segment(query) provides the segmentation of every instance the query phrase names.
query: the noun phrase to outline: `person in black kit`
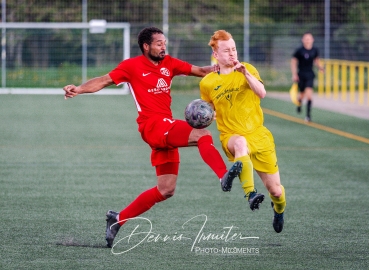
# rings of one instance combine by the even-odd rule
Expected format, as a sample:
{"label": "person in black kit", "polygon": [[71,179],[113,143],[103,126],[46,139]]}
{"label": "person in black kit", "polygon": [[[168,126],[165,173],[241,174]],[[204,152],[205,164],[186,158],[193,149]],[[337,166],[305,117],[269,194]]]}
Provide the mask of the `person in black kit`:
{"label": "person in black kit", "polygon": [[303,99],[307,99],[307,107],[305,120],[310,123],[311,119],[311,112],[313,93],[313,84],[315,76],[313,69],[314,64],[322,71],[324,70],[322,65],[320,63],[319,57],[319,53],[318,49],[314,45],[314,40],[313,36],[309,31],[303,35],[302,40],[302,46],[297,49],[294,53],[291,60],[291,64],[292,78],[293,82],[298,82],[299,90],[298,100],[300,104],[297,107],[297,112],[301,114],[301,107]]}

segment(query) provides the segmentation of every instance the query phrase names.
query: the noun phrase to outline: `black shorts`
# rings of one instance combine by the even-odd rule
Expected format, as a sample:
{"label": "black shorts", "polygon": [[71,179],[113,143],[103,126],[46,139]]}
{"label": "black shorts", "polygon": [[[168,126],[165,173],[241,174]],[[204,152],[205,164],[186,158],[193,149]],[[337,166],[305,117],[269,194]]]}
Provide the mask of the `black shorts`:
{"label": "black shorts", "polygon": [[307,74],[303,73],[299,73],[298,76],[299,76],[299,80],[298,84],[299,90],[302,94],[306,88],[308,87],[313,88],[314,81],[315,75],[312,73]]}

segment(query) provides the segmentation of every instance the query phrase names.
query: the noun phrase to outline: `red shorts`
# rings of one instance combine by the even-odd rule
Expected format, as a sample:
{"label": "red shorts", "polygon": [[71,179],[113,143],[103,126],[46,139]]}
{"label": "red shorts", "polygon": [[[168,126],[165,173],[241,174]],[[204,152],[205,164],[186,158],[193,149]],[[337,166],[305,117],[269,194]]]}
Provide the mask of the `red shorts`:
{"label": "red shorts", "polygon": [[[170,162],[180,162],[178,147],[188,147],[188,139],[191,132],[193,128],[188,125],[185,121],[176,119],[166,118],[161,116],[159,117],[153,117],[144,122],[139,125],[139,131],[144,141],[152,148],[151,159],[152,166],[156,166]],[[170,143],[168,143],[168,136],[171,136]]]}

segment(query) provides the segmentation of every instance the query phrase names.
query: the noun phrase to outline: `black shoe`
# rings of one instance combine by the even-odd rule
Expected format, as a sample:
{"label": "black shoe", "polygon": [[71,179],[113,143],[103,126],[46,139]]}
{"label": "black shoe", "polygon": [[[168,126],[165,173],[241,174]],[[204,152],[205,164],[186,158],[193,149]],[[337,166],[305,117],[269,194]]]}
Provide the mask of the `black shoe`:
{"label": "black shoe", "polygon": [[273,202],[271,202],[271,206],[272,206],[274,212],[273,225],[274,230],[278,233],[279,233],[283,230],[284,220],[284,212],[280,214],[279,214],[274,210],[274,206]]}
{"label": "black shoe", "polygon": [[107,223],[106,228],[106,235],[107,247],[111,248],[115,237],[119,230],[121,226],[118,222],[117,219],[118,213],[114,211],[110,210],[106,213],[106,219]]}
{"label": "black shoe", "polygon": [[301,112],[301,106],[297,106],[296,109],[297,113],[300,114]]}
{"label": "black shoe", "polygon": [[257,193],[257,190],[253,190],[255,191],[249,193],[246,195],[245,196],[247,199],[249,203],[250,208],[253,212],[255,209],[259,209],[260,204],[263,202],[265,196],[263,194],[259,193]]}
{"label": "black shoe", "polygon": [[229,171],[225,173],[221,180],[221,187],[224,192],[231,191],[233,181],[235,177],[239,176],[240,172],[242,171],[242,167],[243,165],[241,161],[236,161],[232,166]]}

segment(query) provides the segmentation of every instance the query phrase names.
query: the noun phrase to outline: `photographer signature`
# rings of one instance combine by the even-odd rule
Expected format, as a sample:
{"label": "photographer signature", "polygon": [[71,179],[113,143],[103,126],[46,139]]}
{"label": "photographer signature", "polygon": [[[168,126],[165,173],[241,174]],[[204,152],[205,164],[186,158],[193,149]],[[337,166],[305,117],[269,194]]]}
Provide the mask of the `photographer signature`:
{"label": "photographer signature", "polygon": [[[179,233],[175,232],[173,235],[154,233],[152,223],[149,219],[142,217],[136,217],[127,220],[138,222],[138,223],[128,235],[116,240],[111,250],[112,253],[116,255],[125,253],[137,247],[145,242],[149,243],[158,242],[192,241],[191,250],[192,252],[196,244],[203,242],[218,240],[226,243],[237,240],[258,239],[260,238],[258,237],[243,236],[241,232],[237,232],[238,227],[232,225],[230,226],[223,227],[221,233],[206,232],[205,228],[208,218],[206,214],[200,214],[189,219],[180,226],[184,229],[189,226],[191,226],[194,221],[199,219],[203,221],[200,226],[196,235],[192,237],[189,237],[183,233]],[[141,230],[142,225],[149,225],[149,229],[145,229]],[[118,253],[113,250],[118,247],[120,248]],[[123,251],[120,249],[123,245]]]}

